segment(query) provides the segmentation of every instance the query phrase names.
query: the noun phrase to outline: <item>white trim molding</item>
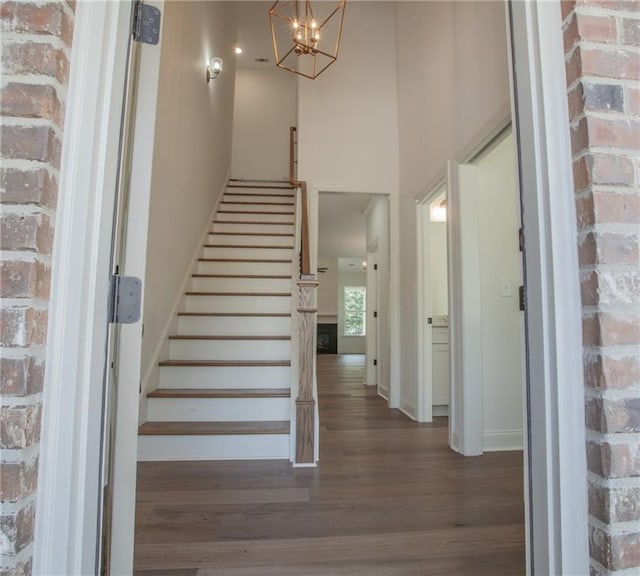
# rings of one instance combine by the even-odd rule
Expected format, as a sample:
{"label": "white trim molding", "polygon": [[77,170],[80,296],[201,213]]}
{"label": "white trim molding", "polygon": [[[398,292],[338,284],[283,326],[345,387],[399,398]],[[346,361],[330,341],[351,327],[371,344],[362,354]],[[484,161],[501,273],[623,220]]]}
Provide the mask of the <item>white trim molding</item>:
{"label": "white trim molding", "polygon": [[520,181],[525,241],[525,262],[528,382],[528,460],[525,464],[530,481],[527,487],[528,499],[529,573],[533,575],[581,575],[589,573],[587,493],[581,317],[576,218],[574,201],[566,81],[560,7],[560,2],[530,2],[510,1],[508,9],[515,102],[515,133],[518,141]]}
{"label": "white trim molding", "polygon": [[63,147],[53,261],[38,485],[33,574],[91,574],[97,571],[100,485],[99,469],[101,426],[100,418],[106,354],[111,238],[123,96],[131,9],[130,2],[79,2],[77,6]]}

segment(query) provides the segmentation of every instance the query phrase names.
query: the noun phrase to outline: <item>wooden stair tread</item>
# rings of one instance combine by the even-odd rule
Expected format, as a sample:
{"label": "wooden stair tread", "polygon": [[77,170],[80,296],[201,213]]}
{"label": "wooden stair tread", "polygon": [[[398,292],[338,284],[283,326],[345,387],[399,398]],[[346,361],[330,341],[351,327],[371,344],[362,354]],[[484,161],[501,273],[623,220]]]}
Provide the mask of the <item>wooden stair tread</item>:
{"label": "wooden stair tread", "polygon": [[180,312],[177,316],[197,317],[195,316],[214,317],[290,317],[292,313],[275,313],[233,312]]}
{"label": "wooden stair tread", "polygon": [[291,340],[291,337],[283,335],[274,336],[264,335],[266,336],[256,335],[173,335],[169,336],[169,340],[218,340],[223,341],[227,340],[252,341],[284,341]]}
{"label": "wooden stair tread", "polygon": [[192,277],[197,278],[230,278],[253,279],[291,279],[292,275],[265,275],[231,274],[205,274],[197,273],[192,275]]}
{"label": "wooden stair tread", "polygon": [[225,296],[258,297],[291,297],[291,292],[271,292],[273,293],[265,292],[218,292],[196,291],[188,291],[184,293],[188,296]]}
{"label": "wooden stair tread", "polygon": [[139,435],[240,435],[263,434],[290,434],[290,423],[286,421],[252,421],[250,422],[146,422],[139,427]]}
{"label": "wooden stair tread", "polygon": [[217,214],[241,214],[264,215],[287,215],[292,216],[295,214],[292,212],[280,212],[254,211],[232,210],[219,210]]}
{"label": "wooden stair tread", "polygon": [[194,389],[158,389],[146,394],[148,398],[283,398],[290,397],[291,393],[289,388],[275,388],[271,389],[267,388],[239,389],[228,388],[226,389]]}
{"label": "wooden stair tread", "polygon": [[293,193],[274,193],[252,192],[244,192],[228,191],[224,194],[235,196],[255,196],[281,198],[293,198],[295,197]]}
{"label": "wooden stair tread", "polygon": [[219,204],[225,204],[248,205],[273,206],[292,206],[296,205],[292,202],[270,202],[248,201],[236,201],[230,200],[228,201],[223,201]]}
{"label": "wooden stair tread", "polygon": [[215,244],[204,244],[203,246],[206,248],[236,248],[259,249],[293,249],[293,245],[237,245]]}
{"label": "wooden stair tread", "polygon": [[260,360],[237,360],[233,361],[223,360],[167,360],[159,363],[159,366],[172,367],[275,367],[290,366],[291,362],[287,360],[266,361]]}
{"label": "wooden stair tread", "polygon": [[274,233],[265,232],[261,233],[255,232],[210,232],[210,235],[236,236],[256,236],[261,237],[265,236],[282,237],[292,237],[295,235],[292,233]]}
{"label": "wooden stair tread", "polygon": [[[253,225],[284,225],[291,226],[295,223],[291,222],[271,222],[267,221],[263,222],[259,221],[226,221],[214,220],[212,224],[231,224],[235,225],[239,224],[248,225],[246,224]],[[215,231],[211,233],[216,233]]]}
{"label": "wooden stair tread", "polygon": [[206,262],[238,262],[269,263],[289,263],[292,261],[289,259],[248,259],[226,258],[200,258],[199,261]]}
{"label": "wooden stair tread", "polygon": [[[256,184],[252,185],[234,184],[228,184],[226,188],[231,188],[240,189],[244,188],[255,189],[286,189],[293,190],[294,187],[288,184],[284,185],[277,185],[273,184],[265,185]],[[259,180],[255,182],[260,182]]]}
{"label": "wooden stair tread", "polygon": [[291,186],[290,181],[286,179],[262,179],[240,178],[229,178],[229,182],[255,182],[277,184]]}

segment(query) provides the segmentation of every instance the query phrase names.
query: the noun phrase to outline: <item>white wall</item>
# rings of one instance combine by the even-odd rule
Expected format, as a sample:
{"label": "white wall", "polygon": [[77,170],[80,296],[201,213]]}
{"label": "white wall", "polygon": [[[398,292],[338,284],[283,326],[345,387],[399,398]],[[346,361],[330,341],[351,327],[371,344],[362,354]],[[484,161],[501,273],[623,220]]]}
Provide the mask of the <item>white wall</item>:
{"label": "white wall", "polygon": [[[518,310],[518,287],[521,283],[521,260],[518,245],[518,211],[513,136],[508,136],[477,163],[478,192],[480,204],[479,216],[480,250],[480,280],[482,315],[482,328],[484,439],[484,450],[522,448],[522,397],[523,391],[522,346],[522,329],[523,313]],[[510,296],[502,296],[503,284],[508,288]]]}
{"label": "white wall", "polygon": [[435,184],[447,161],[460,155],[486,125],[508,107],[509,99],[505,6],[503,1],[457,2],[398,2],[395,6],[396,20],[399,142],[400,234],[398,250],[393,257],[399,259],[400,273],[400,363],[401,405],[415,405],[417,393],[417,352],[415,344],[417,329],[416,227],[415,198]]}
{"label": "white wall", "polygon": [[322,184],[347,190],[354,189],[371,192],[392,192],[397,189],[398,177],[397,103],[395,74],[395,58],[394,13],[393,2],[353,2],[346,6],[342,43],[338,60],[314,81],[301,78],[299,82],[299,177],[313,184]]}
{"label": "white wall", "polygon": [[[235,74],[235,58],[232,52],[235,36],[234,12],[231,2],[185,2],[165,2],[163,16],[163,35],[161,45],[161,63],[155,134],[153,160],[153,168],[143,320],[142,375],[148,374],[158,359],[156,355],[163,343],[172,313],[209,220],[230,168]],[[205,79],[205,62],[214,55],[224,59],[224,72],[214,81],[207,83]]]}
{"label": "white wall", "polygon": [[[390,387],[391,333],[390,304],[390,227],[389,197],[379,197],[367,212],[367,252],[377,252],[378,267],[377,285],[378,315],[377,328],[378,348],[377,352],[378,366],[378,392],[388,399]],[[371,314],[375,308],[368,300],[367,304],[368,314],[368,321],[371,322]]]}
{"label": "white wall", "polygon": [[338,263],[337,258],[318,256],[318,267],[327,267],[327,272],[316,275],[319,283],[317,293],[318,319],[318,323],[337,323],[338,311],[339,306],[338,299]]}
{"label": "white wall", "polygon": [[338,354],[364,354],[366,351],[366,336],[344,336],[344,288],[347,286],[355,287],[362,286],[366,286],[366,272],[349,272],[342,270],[338,270],[338,277],[337,296],[338,302]]}
{"label": "white wall", "polygon": [[238,68],[236,74],[235,104],[233,132],[232,163],[232,175],[236,178],[288,180],[289,167],[289,127],[297,125],[297,78],[292,74],[272,67],[266,69]]}

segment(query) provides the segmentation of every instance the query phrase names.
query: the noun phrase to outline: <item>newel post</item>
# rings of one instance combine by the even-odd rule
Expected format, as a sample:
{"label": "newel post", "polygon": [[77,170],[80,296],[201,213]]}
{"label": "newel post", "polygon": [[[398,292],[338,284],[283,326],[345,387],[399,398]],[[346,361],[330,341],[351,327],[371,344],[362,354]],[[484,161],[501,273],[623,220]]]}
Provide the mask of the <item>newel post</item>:
{"label": "newel post", "polygon": [[296,402],[296,464],[314,464],[315,440],[315,411],[316,401],[314,396],[313,383],[314,359],[314,338],[317,308],[315,302],[316,289],[319,284],[314,275],[303,275],[298,281],[299,293],[298,310],[299,316],[299,387]]}

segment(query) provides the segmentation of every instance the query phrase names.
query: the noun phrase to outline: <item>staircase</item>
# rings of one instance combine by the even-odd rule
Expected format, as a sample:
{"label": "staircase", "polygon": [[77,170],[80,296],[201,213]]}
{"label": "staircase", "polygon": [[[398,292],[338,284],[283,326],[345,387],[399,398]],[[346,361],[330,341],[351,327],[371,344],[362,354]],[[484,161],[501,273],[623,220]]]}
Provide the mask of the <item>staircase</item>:
{"label": "staircase", "polygon": [[292,409],[290,389],[291,341],[291,282],[295,227],[295,192],[287,183],[231,181],[216,214],[189,290],[185,295],[184,312],[179,313],[177,333],[169,337],[169,359],[160,363],[159,389],[148,393],[147,421],[139,427],[139,460],[242,459],[290,458],[290,417]]}

